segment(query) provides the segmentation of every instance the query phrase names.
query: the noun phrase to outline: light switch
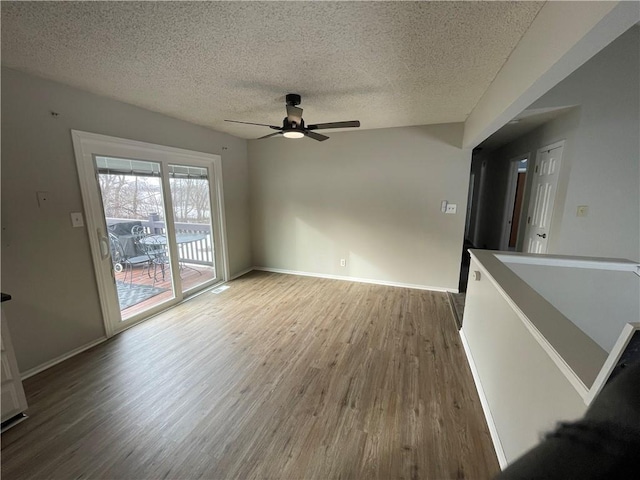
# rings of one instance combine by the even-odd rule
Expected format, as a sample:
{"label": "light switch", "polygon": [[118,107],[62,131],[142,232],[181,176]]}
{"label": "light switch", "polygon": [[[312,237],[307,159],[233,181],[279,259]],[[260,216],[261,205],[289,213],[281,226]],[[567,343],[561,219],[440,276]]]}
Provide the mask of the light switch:
{"label": "light switch", "polygon": [[479,271],[473,271],[472,274],[472,278],[476,281],[480,281],[481,279],[481,272]]}
{"label": "light switch", "polygon": [[587,216],[588,210],[588,206],[584,205],[579,205],[577,208],[577,213],[575,214],[579,217],[583,217]]}
{"label": "light switch", "polygon": [[84,225],[83,216],[81,212],[73,212],[70,214],[71,218],[71,222],[73,227],[76,228],[83,227]]}
{"label": "light switch", "polygon": [[457,204],[447,204],[445,213],[450,214],[456,214],[457,212]]}

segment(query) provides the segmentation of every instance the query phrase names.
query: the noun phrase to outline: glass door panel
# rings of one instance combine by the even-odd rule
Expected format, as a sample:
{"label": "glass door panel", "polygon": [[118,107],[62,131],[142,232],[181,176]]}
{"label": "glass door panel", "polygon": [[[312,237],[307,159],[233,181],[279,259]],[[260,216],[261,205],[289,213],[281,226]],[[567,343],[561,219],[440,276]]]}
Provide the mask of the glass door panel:
{"label": "glass door panel", "polygon": [[169,181],[178,254],[179,272],[183,293],[195,290],[212,283],[217,280],[214,233],[212,226],[212,218],[210,176],[209,169],[202,167],[170,164],[168,167]]}
{"label": "glass door panel", "polygon": [[155,162],[96,156],[95,165],[105,218],[115,281],[122,321],[128,320],[132,317],[175,298],[165,220],[166,218],[161,175],[161,164]]}

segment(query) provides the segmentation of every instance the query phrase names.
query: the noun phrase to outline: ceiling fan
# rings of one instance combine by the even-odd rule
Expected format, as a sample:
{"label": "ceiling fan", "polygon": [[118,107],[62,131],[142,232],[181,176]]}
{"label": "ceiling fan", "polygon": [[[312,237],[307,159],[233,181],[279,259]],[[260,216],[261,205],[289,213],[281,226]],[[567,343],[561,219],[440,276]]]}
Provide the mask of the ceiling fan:
{"label": "ceiling fan", "polygon": [[360,127],[360,121],[347,121],[305,125],[304,121],[302,118],[303,109],[296,106],[301,103],[301,96],[297,94],[286,94],[286,105],[287,115],[283,120],[282,127],[267,124],[229,120],[224,121],[236,123],[265,126],[278,131],[257,139],[263,139],[279,135],[282,135],[287,138],[301,138],[305,136],[318,141],[323,141],[328,139],[329,137],[315,132],[315,130],[338,128]]}

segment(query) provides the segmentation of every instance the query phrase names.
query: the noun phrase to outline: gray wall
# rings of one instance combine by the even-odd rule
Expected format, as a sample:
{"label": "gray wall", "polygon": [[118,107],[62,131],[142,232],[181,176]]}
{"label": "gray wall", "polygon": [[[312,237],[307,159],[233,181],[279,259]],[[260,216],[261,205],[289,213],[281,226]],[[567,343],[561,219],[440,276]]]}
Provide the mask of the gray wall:
{"label": "gray wall", "polygon": [[[548,253],[640,259],[640,43],[640,28],[636,26],[629,30],[533,104],[530,108],[539,108],[574,105],[576,108],[496,151],[488,154],[488,176],[487,187],[483,193],[482,230],[479,243],[497,249],[504,206],[508,161],[519,154],[531,152],[533,158],[538,148],[562,139],[566,140],[556,202],[554,209]],[[587,205],[589,209],[587,217],[576,217],[577,205]],[[528,177],[525,205],[529,202],[532,175]],[[521,231],[527,218],[523,214]]]}
{"label": "gray wall", "polygon": [[[470,164],[470,150],[461,150],[462,123],[427,126],[330,133],[330,141],[318,142],[309,139],[291,140],[280,138],[249,142],[249,156],[252,208],[252,235],[255,266],[454,290],[457,289],[463,237]],[[458,205],[457,215],[445,215],[439,210],[442,199]],[[340,258],[347,259],[346,267],[340,267]]]}
{"label": "gray wall", "polygon": [[[71,228],[69,213],[83,209],[70,132],[74,129],[222,155],[223,175],[230,267],[232,275],[251,266],[247,153],[245,140],[29,75],[2,68],[2,290],[13,295],[13,300],[3,305],[7,314],[21,372],[36,367],[104,336],[103,324],[86,228]],[[38,208],[35,191],[50,191],[50,203],[44,208]],[[50,111],[60,112],[57,118],[52,117]]]}

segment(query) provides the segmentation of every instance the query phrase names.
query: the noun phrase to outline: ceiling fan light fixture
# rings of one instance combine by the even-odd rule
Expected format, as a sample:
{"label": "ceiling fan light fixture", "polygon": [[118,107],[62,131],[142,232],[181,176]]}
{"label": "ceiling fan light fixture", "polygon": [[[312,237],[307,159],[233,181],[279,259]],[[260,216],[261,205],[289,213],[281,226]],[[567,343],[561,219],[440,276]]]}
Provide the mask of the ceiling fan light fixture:
{"label": "ceiling fan light fixture", "polygon": [[306,126],[302,117],[303,109],[296,106],[302,101],[300,95],[296,94],[287,94],[286,99],[287,115],[282,122],[282,127],[260,123],[248,122],[233,120],[224,120],[229,122],[252,125],[265,126],[278,132],[267,135],[258,138],[258,140],[269,138],[280,135],[285,137],[294,139],[306,137],[321,142],[330,138],[315,131],[316,130],[342,128],[355,128],[360,127],[360,122],[356,120],[324,123],[310,125]]}
{"label": "ceiling fan light fixture", "polygon": [[284,131],[282,135],[286,138],[294,138],[292,139],[300,138],[304,137],[304,133],[300,131],[292,130],[288,130],[290,131]]}

